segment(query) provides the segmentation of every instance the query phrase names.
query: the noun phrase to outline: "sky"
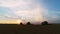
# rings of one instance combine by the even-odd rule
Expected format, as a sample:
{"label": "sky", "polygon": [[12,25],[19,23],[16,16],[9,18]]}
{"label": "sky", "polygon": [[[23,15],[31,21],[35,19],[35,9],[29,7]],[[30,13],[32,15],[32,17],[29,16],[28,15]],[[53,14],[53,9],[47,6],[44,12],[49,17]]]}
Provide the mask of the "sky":
{"label": "sky", "polygon": [[[8,23],[8,19],[10,23],[12,19],[13,21],[16,20],[20,22],[20,20],[28,21],[27,22],[30,21],[30,22],[42,22],[42,21],[45,21],[45,20],[48,21],[49,23],[60,23],[60,0],[0,0],[0,22],[3,22],[3,21]],[[3,21],[1,21],[2,19]],[[5,20],[5,21],[4,21]]]}

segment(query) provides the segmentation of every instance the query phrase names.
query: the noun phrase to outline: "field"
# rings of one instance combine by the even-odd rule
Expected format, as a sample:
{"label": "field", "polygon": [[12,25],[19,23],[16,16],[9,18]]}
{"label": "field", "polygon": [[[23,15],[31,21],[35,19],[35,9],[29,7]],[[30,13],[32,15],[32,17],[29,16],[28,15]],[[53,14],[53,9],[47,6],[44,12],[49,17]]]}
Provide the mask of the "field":
{"label": "field", "polygon": [[10,24],[6,25],[8,24],[0,24],[0,34],[60,34],[60,25],[59,24],[49,25],[22,25]]}

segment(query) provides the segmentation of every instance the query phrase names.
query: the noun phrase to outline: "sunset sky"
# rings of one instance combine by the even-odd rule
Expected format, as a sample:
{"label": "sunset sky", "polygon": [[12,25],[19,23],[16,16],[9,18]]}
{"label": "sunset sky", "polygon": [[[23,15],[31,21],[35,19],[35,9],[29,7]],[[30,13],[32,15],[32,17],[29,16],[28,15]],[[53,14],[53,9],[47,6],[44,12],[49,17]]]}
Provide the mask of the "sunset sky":
{"label": "sunset sky", "polygon": [[[12,19],[15,24],[18,20],[20,22],[19,20],[23,20],[33,22],[39,22],[47,20],[49,23],[60,23],[60,0],[0,0],[0,22],[5,22],[3,21],[7,22],[10,21],[8,22],[13,22],[11,21]],[[16,19],[16,22],[15,21]]]}

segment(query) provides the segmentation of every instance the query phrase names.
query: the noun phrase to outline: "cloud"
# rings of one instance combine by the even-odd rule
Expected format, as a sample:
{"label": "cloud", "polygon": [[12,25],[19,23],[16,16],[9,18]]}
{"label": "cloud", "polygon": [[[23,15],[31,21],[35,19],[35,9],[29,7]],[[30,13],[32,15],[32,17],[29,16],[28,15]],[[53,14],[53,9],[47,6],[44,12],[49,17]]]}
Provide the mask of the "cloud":
{"label": "cloud", "polygon": [[[16,7],[16,6],[25,6],[25,5],[28,5],[36,1],[36,0],[0,0],[0,6],[3,6],[3,7]],[[37,1],[39,1],[37,0]],[[27,3],[28,2],[28,3]]]}
{"label": "cloud", "polygon": [[[22,10],[18,10],[19,8],[16,8],[17,11],[13,11],[15,14],[19,16],[22,16],[22,18],[25,17],[25,19],[27,19],[28,20],[29,19],[29,20],[32,20],[32,21],[35,20],[36,21],[37,18],[37,21],[42,21],[42,20],[45,20],[43,19],[43,16],[47,14],[47,9],[44,9],[41,5],[33,5],[35,7],[29,6],[29,8],[26,8],[25,9],[24,8]],[[20,6],[19,6],[20,7]],[[31,8],[30,8],[31,7]],[[21,9],[21,8],[20,9]]]}
{"label": "cloud", "polygon": [[[13,16],[13,14],[15,18],[16,17],[20,18],[24,20],[24,19],[28,21],[41,21],[46,20],[45,17],[48,13],[48,10],[45,8],[44,7],[42,4],[44,3],[39,3],[38,1],[42,2],[41,1],[43,0],[0,0],[0,5],[1,7],[5,7],[11,9],[7,12],[11,14],[9,15],[11,16],[7,15],[9,17]],[[43,16],[44,16],[44,17],[43,18]]]}

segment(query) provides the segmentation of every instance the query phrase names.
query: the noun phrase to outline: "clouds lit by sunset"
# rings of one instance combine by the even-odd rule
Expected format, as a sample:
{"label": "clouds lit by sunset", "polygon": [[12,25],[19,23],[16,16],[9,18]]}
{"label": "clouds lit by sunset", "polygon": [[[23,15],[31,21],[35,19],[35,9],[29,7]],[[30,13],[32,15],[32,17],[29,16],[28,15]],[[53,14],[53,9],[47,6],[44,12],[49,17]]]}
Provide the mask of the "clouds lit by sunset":
{"label": "clouds lit by sunset", "polygon": [[[59,18],[60,16],[59,15],[60,11],[59,13],[60,9],[60,6],[59,8],[60,4],[59,5],[60,1],[58,0],[0,0],[0,21],[3,20],[7,20],[6,22],[9,20],[7,19],[13,20],[11,19],[15,19],[12,21],[16,22],[14,20],[19,20],[17,19],[22,20],[33,22],[40,22],[46,20],[47,20],[47,21],[52,23],[53,22],[59,22]],[[11,22],[11,21],[10,20],[10,22]]]}

